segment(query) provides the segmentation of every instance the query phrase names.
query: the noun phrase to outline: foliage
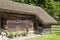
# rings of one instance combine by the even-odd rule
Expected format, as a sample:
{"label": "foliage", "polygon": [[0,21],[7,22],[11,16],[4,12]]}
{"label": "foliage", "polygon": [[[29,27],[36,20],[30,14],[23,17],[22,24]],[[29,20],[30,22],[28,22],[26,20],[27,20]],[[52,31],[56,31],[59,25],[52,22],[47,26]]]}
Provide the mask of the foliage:
{"label": "foliage", "polygon": [[26,36],[27,32],[25,31],[15,31],[17,32],[10,31],[9,34],[10,32],[9,38],[13,38],[14,37],[22,35],[20,36]]}
{"label": "foliage", "polygon": [[25,31],[18,31],[17,34],[23,36],[24,36],[28,33]]}
{"label": "foliage", "polygon": [[58,17],[60,16],[56,16],[60,14],[60,0],[11,0],[17,2],[24,3],[35,6],[37,6],[41,7],[46,11],[53,17],[58,21],[59,21]]}
{"label": "foliage", "polygon": [[17,32],[10,31],[9,34],[10,32],[9,38],[13,38],[16,34]]}

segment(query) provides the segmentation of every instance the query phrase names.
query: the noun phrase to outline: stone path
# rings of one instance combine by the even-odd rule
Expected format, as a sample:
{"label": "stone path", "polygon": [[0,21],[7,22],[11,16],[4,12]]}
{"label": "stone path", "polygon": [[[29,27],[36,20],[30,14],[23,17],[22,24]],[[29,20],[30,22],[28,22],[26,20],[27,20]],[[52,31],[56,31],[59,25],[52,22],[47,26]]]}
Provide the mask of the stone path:
{"label": "stone path", "polygon": [[3,37],[1,36],[0,35],[0,40],[25,40],[29,38],[40,36],[42,35],[32,34],[28,34],[27,36],[23,36],[11,39],[6,37],[1,38]]}

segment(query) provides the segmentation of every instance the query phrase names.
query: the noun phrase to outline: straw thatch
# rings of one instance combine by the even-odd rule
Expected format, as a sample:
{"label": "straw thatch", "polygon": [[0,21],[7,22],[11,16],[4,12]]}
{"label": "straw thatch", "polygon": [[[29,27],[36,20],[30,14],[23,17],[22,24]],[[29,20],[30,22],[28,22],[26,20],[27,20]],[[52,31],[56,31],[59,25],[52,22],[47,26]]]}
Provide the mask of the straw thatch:
{"label": "straw thatch", "polygon": [[7,0],[0,0],[0,11],[5,12],[17,13],[28,14],[35,15],[39,18],[40,22],[41,20],[43,24],[56,24],[58,22],[55,20],[46,12],[40,7],[34,6],[29,6],[31,5],[21,3],[13,2],[10,0],[11,1]]}

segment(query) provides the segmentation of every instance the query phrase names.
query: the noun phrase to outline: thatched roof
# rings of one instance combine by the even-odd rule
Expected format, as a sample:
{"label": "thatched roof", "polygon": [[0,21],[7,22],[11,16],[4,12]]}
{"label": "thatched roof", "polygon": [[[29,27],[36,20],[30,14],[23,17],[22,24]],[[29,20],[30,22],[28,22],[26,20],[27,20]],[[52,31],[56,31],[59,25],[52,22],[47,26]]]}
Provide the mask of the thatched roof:
{"label": "thatched roof", "polygon": [[39,19],[40,20],[41,20],[43,24],[56,24],[58,22],[52,18],[48,13],[47,15],[47,11],[46,13],[41,7],[33,6],[31,6],[27,4],[20,3],[14,2],[7,0],[0,0],[0,11],[11,12],[19,13],[28,14],[36,15]]}

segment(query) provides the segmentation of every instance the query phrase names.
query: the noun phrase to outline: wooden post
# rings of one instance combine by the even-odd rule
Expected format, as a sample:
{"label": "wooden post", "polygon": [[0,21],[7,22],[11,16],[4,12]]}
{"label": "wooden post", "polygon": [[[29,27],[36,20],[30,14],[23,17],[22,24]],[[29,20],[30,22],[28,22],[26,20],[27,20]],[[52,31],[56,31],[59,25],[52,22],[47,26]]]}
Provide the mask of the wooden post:
{"label": "wooden post", "polygon": [[34,30],[36,34],[37,26],[36,16],[33,21],[34,23]]}

